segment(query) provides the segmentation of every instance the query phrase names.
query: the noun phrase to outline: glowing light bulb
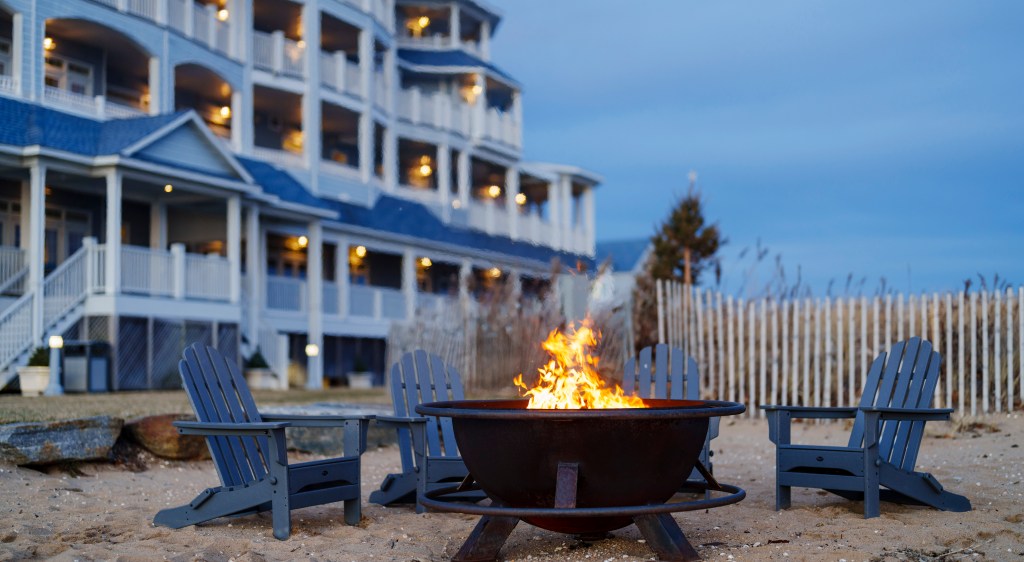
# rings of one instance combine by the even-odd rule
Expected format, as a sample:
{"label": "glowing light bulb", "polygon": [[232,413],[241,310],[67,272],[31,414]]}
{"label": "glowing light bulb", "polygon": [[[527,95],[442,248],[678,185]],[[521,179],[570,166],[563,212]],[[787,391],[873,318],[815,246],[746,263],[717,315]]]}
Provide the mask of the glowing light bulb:
{"label": "glowing light bulb", "polygon": [[487,194],[492,198],[496,198],[500,196],[501,192],[501,187],[497,185],[492,185],[487,188]]}
{"label": "glowing light bulb", "polygon": [[487,272],[488,276],[495,279],[501,277],[501,271],[500,269],[496,267],[491,267]]}
{"label": "glowing light bulb", "polygon": [[480,95],[483,91],[483,87],[482,86],[478,84],[474,84],[471,88],[471,92],[476,96]]}
{"label": "glowing light bulb", "polygon": [[431,175],[433,170],[429,164],[423,164],[419,166],[419,171],[420,175],[425,177]]}
{"label": "glowing light bulb", "polygon": [[432,266],[432,262],[430,258],[426,257],[422,257],[419,261],[420,265],[425,268],[428,268]]}
{"label": "glowing light bulb", "polygon": [[173,190],[173,185],[171,184],[165,184],[164,188],[163,189],[165,193],[171,193]]}
{"label": "glowing light bulb", "polygon": [[56,42],[50,37],[45,37],[43,41],[43,45],[45,50],[53,50],[56,46]]}
{"label": "glowing light bulb", "polygon": [[217,19],[220,21],[227,21],[229,17],[229,11],[225,8],[223,8],[217,11]]}
{"label": "glowing light bulb", "polygon": [[219,110],[219,114],[222,118],[227,119],[231,117],[232,112],[230,106],[222,106]]}
{"label": "glowing light bulb", "polygon": [[422,29],[428,27],[431,21],[429,17],[425,16],[420,16],[416,21],[418,27]]}
{"label": "glowing light bulb", "polygon": [[365,246],[357,246],[355,249],[355,253],[357,257],[362,258],[366,256],[367,252],[367,250]]}
{"label": "glowing light bulb", "polygon": [[297,242],[299,247],[302,248],[306,248],[308,245],[308,241],[309,243],[308,237],[304,235],[302,235],[298,237]]}
{"label": "glowing light bulb", "polygon": [[305,347],[305,352],[308,357],[315,357],[319,355],[320,350],[318,344],[307,344]]}
{"label": "glowing light bulb", "polygon": [[515,197],[515,202],[519,205],[525,205],[527,201],[527,199],[526,195],[522,193],[518,193]]}

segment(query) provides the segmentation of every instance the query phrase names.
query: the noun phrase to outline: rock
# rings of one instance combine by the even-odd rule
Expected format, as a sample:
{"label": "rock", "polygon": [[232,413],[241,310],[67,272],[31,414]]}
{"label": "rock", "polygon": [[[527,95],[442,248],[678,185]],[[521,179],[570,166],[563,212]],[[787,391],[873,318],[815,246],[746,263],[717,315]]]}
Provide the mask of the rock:
{"label": "rock", "polygon": [[[327,456],[339,456],[343,454],[343,429],[291,427],[286,430],[289,448]],[[262,413],[298,415],[334,415],[357,414],[394,415],[390,405],[369,404],[315,403],[306,405],[269,407],[261,410]],[[371,421],[368,429],[367,442],[369,448],[396,442],[397,438],[395,430],[390,428],[384,428]]]}
{"label": "rock", "polygon": [[209,458],[209,450],[204,437],[193,435],[181,435],[171,423],[180,420],[195,420],[192,416],[181,414],[165,414],[144,417],[131,420],[125,424],[125,431],[132,440],[146,450],[159,457],[176,460],[195,460]]}
{"label": "rock", "polygon": [[38,464],[46,464],[67,461],[82,461],[108,458],[112,447],[121,431],[124,421],[108,415],[88,418],[47,422],[31,422],[0,425],[0,459],[17,465]]}

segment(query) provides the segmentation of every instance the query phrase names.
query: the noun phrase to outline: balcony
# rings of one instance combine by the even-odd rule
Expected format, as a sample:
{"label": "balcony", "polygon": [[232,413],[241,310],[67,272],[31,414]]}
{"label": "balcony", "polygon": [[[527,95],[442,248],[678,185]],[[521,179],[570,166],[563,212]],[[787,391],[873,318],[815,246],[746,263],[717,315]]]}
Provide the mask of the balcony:
{"label": "balcony", "polygon": [[4,93],[13,94],[17,92],[18,83],[16,77],[8,75],[0,75],[0,93]]}
{"label": "balcony", "polygon": [[255,68],[268,71],[275,74],[300,78],[305,77],[304,60],[306,50],[304,42],[286,38],[281,30],[270,33],[253,30],[253,63]]}
{"label": "balcony", "polygon": [[113,119],[139,117],[146,114],[142,109],[121,104],[107,100],[104,96],[89,96],[50,86],[46,86],[44,90],[44,102],[49,105],[73,112],[103,119],[108,118]]}
{"label": "balcony", "polygon": [[356,285],[351,285],[349,292],[349,315],[382,320],[406,319],[406,299],[401,290],[392,288]]}
{"label": "balcony", "polygon": [[[224,281],[230,277],[230,264],[226,258],[218,255],[202,255],[185,253],[183,245],[174,244],[169,251],[133,246],[121,246],[121,293],[157,297],[224,302],[230,301],[230,286]],[[106,285],[105,273],[106,245],[96,245],[91,268],[92,272],[90,288],[94,292],[103,292]]]}
{"label": "balcony", "polygon": [[510,113],[501,111],[492,107],[487,110],[485,117],[484,126],[482,130],[482,136],[486,139],[502,144],[516,148],[521,147],[521,137],[520,124],[516,122],[515,117]]}
{"label": "balcony", "polygon": [[343,52],[331,53],[320,52],[320,73],[322,85],[341,93],[347,94],[359,98],[363,97],[361,75],[359,65],[348,60]]}
{"label": "balcony", "polygon": [[399,90],[396,111],[398,117],[413,124],[428,126],[438,129],[447,130],[468,137],[471,130],[471,107],[440,92],[424,94],[417,88]]}

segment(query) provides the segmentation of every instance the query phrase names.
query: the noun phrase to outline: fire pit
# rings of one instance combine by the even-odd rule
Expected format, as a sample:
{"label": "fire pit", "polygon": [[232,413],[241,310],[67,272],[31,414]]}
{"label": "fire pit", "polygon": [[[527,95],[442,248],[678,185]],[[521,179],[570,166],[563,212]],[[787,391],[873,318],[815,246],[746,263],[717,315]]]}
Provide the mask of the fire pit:
{"label": "fire pit", "polygon": [[445,501],[443,495],[456,491],[455,487],[430,494],[422,503],[432,509],[485,515],[454,560],[492,560],[519,519],[552,531],[595,536],[635,523],[662,560],[690,560],[699,558],[668,513],[727,505],[741,500],[745,494],[740,488],[718,484],[706,473],[711,488],[731,493],[727,497],[665,504],[681,488],[696,463],[712,416],[741,414],[746,408],[738,403],[715,401],[644,400],[644,408],[553,410],[527,410],[527,400],[436,402],[416,406],[418,414],[452,418],[456,441],[473,480],[492,500],[491,507]]}

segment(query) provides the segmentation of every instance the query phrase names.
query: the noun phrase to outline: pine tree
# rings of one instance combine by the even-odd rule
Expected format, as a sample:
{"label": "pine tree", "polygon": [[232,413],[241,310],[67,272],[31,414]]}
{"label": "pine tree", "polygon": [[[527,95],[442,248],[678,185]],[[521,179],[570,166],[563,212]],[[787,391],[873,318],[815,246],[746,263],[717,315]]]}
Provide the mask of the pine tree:
{"label": "pine tree", "polygon": [[635,343],[637,350],[657,343],[657,306],[655,290],[655,280],[659,279],[680,281],[687,284],[699,284],[702,273],[712,266],[718,279],[720,272],[716,255],[719,249],[726,241],[722,236],[717,224],[708,224],[704,217],[703,201],[700,193],[696,188],[696,175],[691,171],[689,189],[684,197],[680,198],[665,221],[660,225],[651,240],[653,248],[644,270],[637,278],[634,293],[634,317]]}

